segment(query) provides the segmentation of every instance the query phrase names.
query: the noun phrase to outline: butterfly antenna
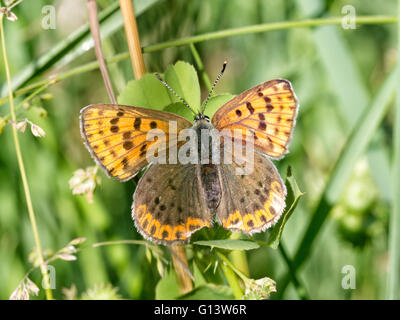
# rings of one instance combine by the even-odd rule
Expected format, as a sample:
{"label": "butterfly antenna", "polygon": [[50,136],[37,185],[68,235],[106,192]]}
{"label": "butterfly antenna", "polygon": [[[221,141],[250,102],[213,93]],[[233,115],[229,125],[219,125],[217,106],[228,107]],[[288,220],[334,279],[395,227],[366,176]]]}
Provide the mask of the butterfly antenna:
{"label": "butterfly antenna", "polygon": [[196,116],[197,114],[189,105],[186,101],[177,94],[161,77],[158,73],[155,73],[156,76],[163,84],[165,86],[181,101],[184,105],[188,107],[191,112]]}
{"label": "butterfly antenna", "polygon": [[218,75],[211,88],[211,89],[201,110],[202,115],[203,114],[205,110],[207,104],[209,100],[210,99],[214,89],[217,83],[218,83],[224,72],[227,64],[227,61],[224,61],[222,69]]}

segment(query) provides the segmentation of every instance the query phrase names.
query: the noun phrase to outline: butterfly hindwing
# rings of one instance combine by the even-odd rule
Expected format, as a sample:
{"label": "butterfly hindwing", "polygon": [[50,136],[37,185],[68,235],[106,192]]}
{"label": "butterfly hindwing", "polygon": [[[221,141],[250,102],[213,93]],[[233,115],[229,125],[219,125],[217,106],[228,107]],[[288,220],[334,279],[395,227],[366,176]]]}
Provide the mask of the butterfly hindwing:
{"label": "butterfly hindwing", "polygon": [[212,121],[215,126],[218,130],[228,129],[233,130],[237,129],[242,131],[245,136],[251,134],[254,138],[254,145],[255,149],[264,153],[272,158],[281,158],[287,151],[288,145],[290,141],[295,122],[299,104],[289,81],[282,79],[275,79],[264,83],[250,89],[237,96],[222,106],[214,115]]}
{"label": "butterfly hindwing", "polygon": [[130,179],[140,170],[149,163],[146,158],[146,152],[151,145],[158,141],[147,141],[147,133],[152,129],[159,129],[164,132],[167,140],[169,135],[169,121],[176,121],[177,124],[176,129],[178,133],[182,128],[191,127],[191,123],[185,119],[176,115],[166,112],[143,108],[118,105],[104,104],[90,105],[81,110],[81,133],[85,140],[86,145],[94,158],[101,167],[111,176],[123,181]]}
{"label": "butterfly hindwing", "polygon": [[211,220],[211,212],[207,204],[206,198],[201,183],[201,169],[200,165],[187,164],[153,164],[145,173],[139,181],[134,197],[134,202],[132,208],[132,215],[136,225],[141,234],[146,238],[159,243],[170,244],[176,242],[183,242],[189,239],[191,234],[205,226],[210,226]]}
{"label": "butterfly hindwing", "polygon": [[270,160],[260,154],[254,153],[254,165],[252,173],[245,175],[238,175],[236,169],[244,166],[234,163],[221,165],[219,175],[222,187],[222,194],[221,201],[217,210],[217,215],[219,220],[224,228],[234,231],[241,231],[245,233],[250,234],[264,230],[277,222],[285,207],[286,189],[281,179],[277,170]]}

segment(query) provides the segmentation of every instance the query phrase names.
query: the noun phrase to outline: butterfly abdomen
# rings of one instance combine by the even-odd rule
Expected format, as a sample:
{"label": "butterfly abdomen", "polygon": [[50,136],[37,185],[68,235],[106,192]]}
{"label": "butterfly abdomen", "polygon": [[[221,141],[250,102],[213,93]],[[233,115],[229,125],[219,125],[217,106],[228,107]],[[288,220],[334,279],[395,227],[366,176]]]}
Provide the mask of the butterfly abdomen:
{"label": "butterfly abdomen", "polygon": [[205,196],[208,208],[213,212],[215,212],[221,200],[221,190],[217,166],[213,164],[208,164],[204,165],[201,165],[200,169],[200,173],[201,179],[200,179]]}
{"label": "butterfly abdomen", "polygon": [[218,172],[217,164],[212,155],[217,153],[213,151],[213,146],[219,145],[219,135],[214,127],[205,119],[195,122],[193,128],[196,132],[198,140],[198,163],[200,167],[200,181],[202,189],[204,193],[207,205],[211,212],[215,212],[221,200],[221,189]]}

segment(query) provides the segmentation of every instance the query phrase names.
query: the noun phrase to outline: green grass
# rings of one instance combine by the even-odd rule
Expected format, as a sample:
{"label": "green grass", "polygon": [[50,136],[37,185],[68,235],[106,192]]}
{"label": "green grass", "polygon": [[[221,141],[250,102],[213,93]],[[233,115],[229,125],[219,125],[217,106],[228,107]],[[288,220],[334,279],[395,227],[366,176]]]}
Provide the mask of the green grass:
{"label": "green grass", "polygon": [[[91,36],[85,19],[62,19],[63,11],[68,12],[68,1],[59,13],[56,30],[44,30],[40,28],[41,8],[52,1],[24,1],[12,10],[19,18],[17,22],[3,21],[17,120],[28,118],[46,131],[46,138],[37,139],[28,130],[18,135],[27,181],[22,184],[11,124],[6,125],[0,136],[0,271],[0,298],[7,299],[32,266],[27,257],[35,248],[34,233],[39,236],[42,247],[56,252],[78,236],[87,238],[86,242],[77,247],[76,261],[53,260],[56,273],[56,287],[52,292],[56,299],[63,299],[63,288],[77,287],[78,297],[85,296],[100,294],[115,296],[115,292],[100,283],[111,283],[123,298],[148,299],[168,297],[168,289],[175,298],[238,298],[244,292],[239,283],[245,283],[260,295],[260,287],[251,280],[270,278],[276,281],[277,293],[272,293],[270,298],[319,299],[366,299],[399,298],[399,281],[398,277],[400,220],[398,195],[399,190],[400,118],[400,103],[397,85],[396,52],[399,43],[395,0],[388,0],[384,8],[373,1],[351,1],[357,12],[357,30],[345,30],[340,27],[342,1],[245,1],[237,0],[186,2],[182,0],[166,1],[134,1],[147,69],[151,72],[167,72],[171,82],[181,74],[170,66],[180,59],[197,67],[201,88],[190,89],[190,83],[181,91],[197,104],[199,94],[204,98],[223,61],[228,60],[227,71],[216,89],[216,96],[210,102],[210,110],[229,97],[259,83],[277,77],[291,79],[301,104],[299,116],[289,154],[276,164],[282,176],[290,164],[300,190],[305,193],[282,232],[283,245],[277,251],[263,245],[269,241],[269,233],[255,237],[260,248],[243,251],[249,274],[239,268],[240,260],[231,259],[225,248],[190,245],[188,249],[191,271],[195,279],[196,290],[184,296],[171,289],[176,280],[170,268],[170,258],[163,248],[144,243],[134,228],[129,212],[135,183],[119,183],[99,173],[102,183],[96,188],[93,204],[89,204],[84,196],[73,196],[67,183],[75,170],[94,165],[79,136],[78,114],[83,106],[108,100],[92,50],[86,51],[82,45]],[[133,78],[117,1],[98,0],[104,49],[118,96],[139,99],[134,84],[130,84],[133,91],[127,94],[125,87]],[[0,121],[11,117],[3,53],[0,57],[1,96],[0,101]],[[355,267],[357,275],[357,290],[341,289],[342,267],[349,264]],[[200,234],[198,241],[227,239],[228,235],[220,229]],[[29,184],[32,206],[36,218],[37,232],[32,232],[32,220],[26,206],[26,184]],[[41,272],[37,268],[28,277],[37,284],[41,284]],[[165,107],[163,99],[151,96],[151,106]],[[176,112],[182,112],[178,103],[167,107]],[[245,245],[237,239],[228,243]],[[37,298],[46,298],[42,289]],[[397,93],[396,108],[391,109]],[[245,250],[232,245],[231,250]],[[49,117],[41,116],[45,108]],[[80,10],[87,10],[83,2]]]}
{"label": "green grass", "polygon": [[[386,298],[391,299],[400,299],[399,271],[400,269],[400,252],[399,248],[400,238],[400,200],[398,196],[400,193],[400,88],[397,86],[397,96],[394,123],[394,130],[393,145],[394,151],[392,171],[393,173],[393,190],[392,194],[393,204],[391,213],[389,233],[389,272],[387,280],[387,294]],[[400,61],[400,24],[398,24],[397,32],[398,48],[397,61]],[[400,80],[400,70],[398,67],[396,75],[397,85]],[[400,1],[398,1],[398,17],[400,17]]]}

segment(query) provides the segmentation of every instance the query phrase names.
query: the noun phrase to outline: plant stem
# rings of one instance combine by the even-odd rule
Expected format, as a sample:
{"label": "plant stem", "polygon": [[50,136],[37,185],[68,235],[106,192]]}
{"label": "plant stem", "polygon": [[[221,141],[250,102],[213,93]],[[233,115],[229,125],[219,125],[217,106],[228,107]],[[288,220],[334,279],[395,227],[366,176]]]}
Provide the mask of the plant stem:
{"label": "plant stem", "polygon": [[[229,255],[231,259],[233,264],[242,272],[247,276],[249,276],[249,269],[246,254],[247,253],[243,250],[232,250]],[[230,239],[238,239],[242,238],[240,233],[234,232],[230,237]]]}
{"label": "plant stem", "polygon": [[199,54],[194,44],[192,43],[191,42],[190,47],[191,51],[196,64],[198,69],[198,73],[199,73],[202,80],[207,89],[207,91],[210,91],[212,87],[212,85],[208,76],[204,69],[204,66]]}
{"label": "plant stem", "polygon": [[222,261],[222,270],[229,284],[233,291],[234,295],[237,300],[242,299],[244,292],[240,283],[238,277],[243,281],[245,285],[251,285],[251,280],[230,261],[228,257],[227,257],[221,252],[217,250],[216,253]]}
{"label": "plant stem", "polygon": [[229,284],[232,289],[235,299],[240,300],[243,296],[243,291],[236,275],[230,267],[224,262],[222,262],[221,265],[222,270]]}
{"label": "plant stem", "polygon": [[[66,72],[51,76],[47,79],[41,80],[28,86],[21,88],[14,92],[14,97],[18,97],[39,87],[44,85],[48,85],[55,84],[61,81],[83,73],[95,70],[99,68],[99,61],[94,61],[72,69]],[[110,58],[106,59],[107,64],[115,63],[129,58],[129,52],[118,54]],[[0,99],[0,105],[6,102],[9,98],[9,96],[5,96],[4,98]]]}
{"label": "plant stem", "polygon": [[[248,33],[266,32],[275,30],[288,29],[298,27],[310,27],[320,25],[341,24],[341,18],[329,18],[327,19],[322,19],[308,20],[289,22],[283,22],[268,24],[251,26],[233,29],[228,29],[221,31],[170,41],[164,42],[146,47],[143,48],[143,53],[148,53],[176,46],[181,46],[209,40],[211,40]],[[82,73],[91,71],[99,68],[98,62],[94,61],[53,77],[55,80],[60,81]],[[357,24],[377,24],[396,23],[397,18],[392,16],[361,16],[357,18]],[[49,79],[45,79],[15,91],[15,98],[38,87],[51,80]],[[108,59],[106,59],[107,64],[121,61],[130,57],[129,52],[124,52]],[[6,96],[0,99],[0,105],[7,101],[8,97]]]}
{"label": "plant stem", "polygon": [[233,264],[226,256],[219,251],[217,250],[216,252],[217,254],[223,261],[225,263],[245,282],[248,282],[250,279],[242,272],[235,266]]}
{"label": "plant stem", "polygon": [[[172,47],[182,46],[200,42],[219,39],[239,35],[277,30],[280,30],[303,27],[310,27],[324,25],[342,24],[342,17],[331,17],[333,18],[310,19],[298,21],[289,21],[269,23],[229,29],[193,36],[183,38],[164,42],[157,44],[147,46],[143,48],[143,53],[148,53]],[[357,24],[372,24],[397,23],[397,16],[361,16],[357,18]]]}
{"label": "plant stem", "polygon": [[141,240],[117,240],[113,241],[107,241],[95,243],[90,246],[94,248],[96,248],[97,247],[111,245],[116,245],[129,244],[133,244],[140,245],[149,246],[149,244],[147,241]]}
{"label": "plant stem", "polygon": [[133,7],[131,0],[120,0],[121,12],[124,20],[124,24],[131,60],[136,80],[140,79],[142,75],[146,73],[141,47],[139,34]]}
{"label": "plant stem", "polygon": [[167,247],[170,251],[174,269],[177,276],[181,293],[184,294],[193,290],[192,275],[190,274],[190,270],[188,264],[185,248],[183,245],[171,245]]}
{"label": "plant stem", "polygon": [[[89,29],[89,24],[87,23],[72,33],[65,39],[57,44],[47,52],[34,61],[33,61],[12,79],[12,87],[14,90],[20,87],[52,66],[67,54],[68,54],[71,49],[76,47],[83,42],[90,32]],[[99,14],[99,21],[101,22],[105,21],[115,13],[119,9],[118,3],[113,2]]]}
{"label": "plant stem", "polygon": [[300,299],[304,300],[308,300],[310,299],[305,288],[303,284],[302,285],[296,275],[295,270],[293,267],[293,264],[288,255],[282,241],[281,240],[279,247],[280,252],[288,267],[291,278],[298,295]]}
{"label": "plant stem", "polygon": [[10,6],[9,5],[8,10],[10,10],[10,11],[16,6],[24,0],[19,0],[15,2]]}
{"label": "plant stem", "polygon": [[[41,246],[40,239],[37,227],[36,220],[31,198],[29,187],[24,165],[20,146],[19,141],[17,129],[13,125],[12,129],[17,158],[24,189],[26,201],[35,242],[36,250],[39,263],[44,282],[46,285],[45,291],[46,293],[46,298],[49,300],[53,299],[51,290],[49,286],[49,279],[47,271],[47,266],[44,262]],[[5,68],[9,94],[10,111],[12,120],[16,123],[16,117],[15,113],[12,89],[11,84],[11,79],[8,62],[7,56],[5,39],[4,32],[3,19],[4,15],[1,15],[0,20],[0,34],[2,46],[4,64]]]}
{"label": "plant stem", "polygon": [[110,100],[112,104],[117,104],[115,96],[110,79],[101,46],[101,39],[100,35],[97,8],[96,0],[88,0],[88,10],[89,14],[90,28],[92,36],[94,43],[94,47],[97,60],[98,60],[100,69],[106,89]]}
{"label": "plant stem", "polygon": [[[395,113],[393,146],[394,150],[393,165],[393,191],[392,195],[393,203],[389,226],[389,270],[387,280],[386,299],[400,299],[400,292],[399,283],[400,279],[399,275],[400,269],[400,198],[400,121],[400,87],[397,86],[396,108]],[[397,28],[397,59],[399,65],[400,63],[400,23],[398,23]],[[397,68],[397,84],[400,84],[400,68]],[[400,0],[398,2],[398,17],[400,20]]]}
{"label": "plant stem", "polygon": [[[288,255],[282,240],[281,240],[278,247],[279,251],[287,266],[289,271],[289,275],[292,282],[295,288],[300,299],[305,300],[309,300],[310,298],[305,287],[300,281],[296,273],[296,269],[293,262]],[[260,246],[269,247],[270,247],[270,244],[266,242],[262,241],[257,241],[257,242]]]}
{"label": "plant stem", "polygon": [[[14,108],[16,113],[27,103],[35,97],[41,92],[45,90],[49,85],[50,84],[46,84],[40,87],[28,96]],[[4,117],[5,120],[9,120],[11,116],[11,112]]]}

